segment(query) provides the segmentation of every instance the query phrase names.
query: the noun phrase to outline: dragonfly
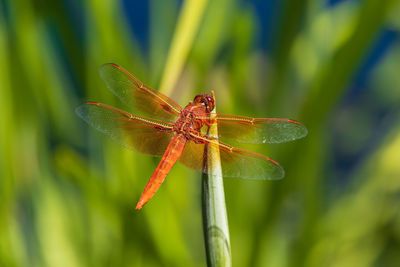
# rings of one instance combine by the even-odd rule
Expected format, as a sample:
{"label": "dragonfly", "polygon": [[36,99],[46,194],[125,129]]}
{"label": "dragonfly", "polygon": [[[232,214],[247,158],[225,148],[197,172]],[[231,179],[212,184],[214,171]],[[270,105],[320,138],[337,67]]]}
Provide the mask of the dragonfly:
{"label": "dragonfly", "polygon": [[[219,149],[222,173],[223,177],[238,177],[246,179],[265,180],[281,179],[284,175],[284,170],[276,161],[266,156],[230,145],[221,141],[220,138],[230,139],[240,143],[258,144],[267,143],[280,143],[298,139],[307,135],[307,128],[299,122],[291,119],[275,118],[256,118],[216,113],[211,113],[215,106],[214,98],[208,94],[197,95],[183,108],[171,99],[158,91],[144,84],[122,67],[112,63],[108,63],[100,67],[100,74],[109,89],[125,104],[134,110],[135,114],[99,102],[87,102],[77,107],[75,112],[87,123],[110,137],[115,141],[129,149],[153,156],[162,156],[160,161],[145,187],[135,209],[141,209],[154,195],[174,165],[178,161],[190,168],[208,173],[206,152],[207,147]],[[217,125],[218,136],[214,137],[207,133],[207,129],[213,124]]]}

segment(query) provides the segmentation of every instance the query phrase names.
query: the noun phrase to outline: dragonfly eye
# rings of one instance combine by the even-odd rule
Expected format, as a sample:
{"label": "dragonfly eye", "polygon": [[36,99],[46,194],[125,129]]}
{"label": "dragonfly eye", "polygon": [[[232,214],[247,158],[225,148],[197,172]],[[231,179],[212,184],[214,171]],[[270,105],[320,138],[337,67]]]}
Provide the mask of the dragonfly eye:
{"label": "dragonfly eye", "polygon": [[215,105],[214,100],[210,95],[206,94],[202,95],[198,95],[194,97],[193,103],[199,104],[201,103],[205,105],[206,109],[207,112],[211,112],[214,109]]}
{"label": "dragonfly eye", "polygon": [[206,108],[207,112],[211,112],[214,109],[215,105],[214,99],[210,96],[209,95],[205,95],[206,104]]}
{"label": "dragonfly eye", "polygon": [[204,101],[202,101],[204,97],[205,96],[198,94],[200,95],[196,95],[193,101],[195,103],[201,103]]}

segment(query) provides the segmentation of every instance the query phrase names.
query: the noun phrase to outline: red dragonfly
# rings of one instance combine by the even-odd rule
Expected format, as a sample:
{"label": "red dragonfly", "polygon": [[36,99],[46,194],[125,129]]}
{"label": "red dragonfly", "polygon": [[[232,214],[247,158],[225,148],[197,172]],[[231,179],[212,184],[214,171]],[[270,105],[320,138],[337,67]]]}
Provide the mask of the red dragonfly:
{"label": "red dragonfly", "polygon": [[[206,146],[219,147],[222,171],[223,176],[262,180],[271,179],[281,179],[284,175],[284,170],[277,162],[266,156],[246,150],[234,147],[222,142],[218,138],[222,138],[232,139],[238,142],[254,144],[263,143],[277,143],[289,141],[304,137],[307,133],[307,129],[300,123],[291,119],[269,118],[255,118],[215,113],[210,120],[210,113],[214,108],[214,99],[208,94],[198,95],[183,109],[170,98],[144,84],[123,68],[115,64],[110,63],[103,65],[100,69],[100,73],[109,88],[121,101],[141,114],[153,117],[149,118],[132,114],[123,110],[105,104],[94,102],[87,102],[76,109],[77,114],[90,125],[108,135],[115,141],[130,149],[154,156],[163,156],[147,184],[137,204],[136,209],[141,209],[155,194],[174,164],[178,161],[191,168],[207,173],[204,152]],[[205,129],[213,123],[217,123],[218,139],[207,135]]]}

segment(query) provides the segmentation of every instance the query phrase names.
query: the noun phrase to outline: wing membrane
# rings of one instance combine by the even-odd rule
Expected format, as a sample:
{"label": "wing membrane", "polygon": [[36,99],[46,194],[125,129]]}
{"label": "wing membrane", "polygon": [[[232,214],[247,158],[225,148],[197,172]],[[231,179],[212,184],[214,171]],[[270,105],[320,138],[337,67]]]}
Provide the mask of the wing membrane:
{"label": "wing membrane", "polygon": [[205,163],[206,158],[205,157],[204,151],[207,145],[209,146],[218,147],[220,151],[222,173],[224,177],[238,177],[246,179],[263,180],[270,180],[279,179],[284,176],[284,170],[277,162],[263,155],[246,150],[230,146],[230,145],[220,142],[216,139],[200,133],[192,135],[194,140],[198,140],[203,143],[196,143],[191,140],[187,142],[184,150],[180,158],[180,162],[190,168],[208,173],[207,167]]}
{"label": "wing membrane", "polygon": [[[214,122],[217,122],[218,132],[218,137],[230,139],[243,143],[255,144],[266,143],[278,143],[290,141],[301,138],[307,135],[307,128],[299,122],[290,119],[272,118],[254,118],[241,116],[222,114],[215,114]],[[202,119],[209,120],[206,116]]]}
{"label": "wing membrane", "polygon": [[122,102],[134,109],[135,112],[157,118],[172,121],[178,116],[181,111],[181,107],[168,97],[144,84],[123,68],[113,63],[109,63],[100,67],[100,75],[106,83],[108,87],[115,95],[119,97]]}
{"label": "wing membrane", "polygon": [[143,153],[155,156],[162,156],[170,141],[173,135],[172,130],[172,124],[157,120],[137,116],[105,104],[93,102],[89,102],[80,106],[76,109],[76,113],[89,124],[95,128],[109,136],[118,143],[130,149],[136,150]]}

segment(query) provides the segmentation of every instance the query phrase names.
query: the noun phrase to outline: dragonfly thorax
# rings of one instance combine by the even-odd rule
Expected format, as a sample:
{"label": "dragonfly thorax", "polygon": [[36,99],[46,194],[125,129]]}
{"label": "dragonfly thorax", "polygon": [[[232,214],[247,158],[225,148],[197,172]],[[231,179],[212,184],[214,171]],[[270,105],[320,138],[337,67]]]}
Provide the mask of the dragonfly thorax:
{"label": "dragonfly thorax", "polygon": [[190,139],[190,134],[195,131],[199,131],[202,127],[204,123],[202,119],[198,119],[200,118],[202,114],[205,114],[205,109],[204,105],[193,104],[189,104],[181,113],[180,116],[173,126],[173,130],[174,132],[183,134],[188,138]]}

